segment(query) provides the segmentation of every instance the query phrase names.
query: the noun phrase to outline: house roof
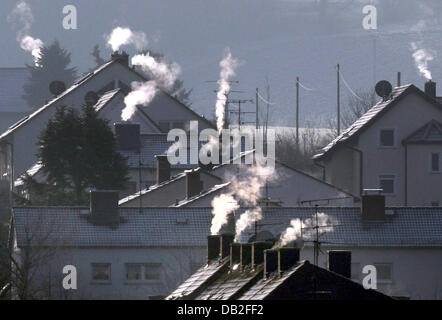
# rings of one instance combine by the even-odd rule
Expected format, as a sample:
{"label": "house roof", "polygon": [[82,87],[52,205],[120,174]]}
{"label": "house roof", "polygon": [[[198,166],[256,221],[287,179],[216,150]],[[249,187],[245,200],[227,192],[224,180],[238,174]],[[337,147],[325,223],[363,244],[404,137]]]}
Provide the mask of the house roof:
{"label": "house roof", "polygon": [[438,121],[433,119],[423,126],[414,132],[409,136],[403,140],[403,144],[425,144],[442,143],[442,124]]}
{"label": "house roof", "polygon": [[347,143],[357,136],[373,124],[376,120],[402,100],[403,98],[412,93],[418,94],[420,96],[442,111],[442,105],[430,97],[414,85],[410,84],[394,88],[388,100],[381,100],[357,120],[348,128],[326,146],[322,148],[320,153],[316,154],[313,158],[319,160],[334,150],[341,145]]}
{"label": "house roof", "polygon": [[18,67],[16,68],[0,68],[0,111],[26,112],[31,110],[28,106],[27,102],[21,97],[24,93],[23,87],[26,83],[30,75],[28,68],[24,67]]}
{"label": "house roof", "polygon": [[[317,298],[334,299],[389,299],[389,297],[379,292],[372,290],[366,290],[362,285],[331,271],[312,264],[307,261],[300,261],[284,272],[276,272],[263,276],[264,263],[253,267],[249,264],[243,267],[234,269],[229,266],[229,256],[219,261],[215,259],[200,268],[166,298],[168,300],[235,300],[296,299],[310,299],[314,298],[312,279],[314,274],[317,281]],[[319,295],[326,292],[326,295]]]}
{"label": "house roof", "polygon": [[[205,246],[212,219],[212,208],[189,207],[177,208],[141,208],[119,208],[123,221],[117,229],[92,225],[84,216],[89,213],[89,208],[73,207],[15,207],[13,211],[15,226],[19,245],[25,245],[27,230],[42,235],[50,231],[53,238],[61,241],[66,246],[121,247],[166,246]],[[442,208],[434,207],[399,207],[387,208],[391,214],[381,221],[371,221],[361,220],[360,208],[336,207],[318,207],[318,212],[323,212],[336,218],[338,222],[333,231],[325,233],[320,239],[327,242],[322,246],[345,247],[353,248],[362,247],[415,247],[442,248]],[[315,207],[277,208],[263,208],[263,218],[257,225],[259,231],[266,230],[277,236],[290,225],[290,221],[295,218],[309,219],[315,212]],[[246,230],[239,238],[239,242],[247,242],[253,234],[253,230]],[[241,212],[248,208],[242,208],[236,212],[235,219],[239,217]],[[305,246],[311,246],[310,242],[305,242]],[[53,245],[60,244],[53,240]]]}
{"label": "house roof", "polygon": [[[167,134],[159,133],[157,134],[140,134],[140,151],[136,150],[120,150],[120,153],[124,156],[128,158],[128,164],[130,168],[139,168],[139,162],[141,159],[142,167],[147,168],[156,168],[156,162],[155,155],[162,155],[166,154],[167,150],[173,145],[174,141],[167,141]],[[185,164],[181,164],[171,165],[171,169],[187,169],[194,168],[198,166],[198,164],[190,164],[190,148],[187,148],[187,160]]]}
{"label": "house roof", "polygon": [[46,239],[41,243],[47,246],[90,247],[176,247],[184,246],[201,247],[205,245],[211,218],[211,208],[178,209],[162,208],[143,208],[140,213],[139,208],[120,208],[119,210],[122,221],[118,227],[114,229],[104,226],[93,225],[86,217],[89,213],[89,208],[83,207],[17,207],[12,210],[17,239],[17,243],[19,247],[28,245],[27,239],[31,233],[36,242],[40,239]]}
{"label": "house roof", "polygon": [[230,185],[230,182],[225,183],[216,185],[209,189],[199,194],[184,200],[178,202],[177,204],[171,205],[171,207],[182,207],[188,204],[213,194],[228,187]]}
{"label": "house roof", "polygon": [[[93,71],[88,73],[59,95],[35,111],[17,122],[10,127],[4,132],[0,136],[0,140],[6,137],[17,129],[21,127],[27,123],[32,119],[45,110],[61,99],[89,81],[91,79],[114,63],[120,63],[118,59],[111,59],[111,60],[103,64]],[[164,95],[165,94],[177,102],[181,106],[185,108],[200,119],[204,121],[212,127],[215,127],[209,120],[202,116],[198,114],[190,108],[185,105],[176,98],[169,94],[163,91]],[[144,76],[128,66],[124,64],[120,64],[135,74],[142,79],[146,81],[147,80]]]}
{"label": "house roof", "polygon": [[[149,187],[135,193],[124,198],[119,201],[119,205],[122,205],[128,202],[138,198],[148,193],[150,193],[159,190],[164,187],[172,183],[185,178],[186,174],[186,170],[171,177],[171,179],[165,181],[159,184],[155,184]],[[205,171],[204,173],[213,176],[216,180],[216,178],[220,179],[209,172]],[[196,168],[192,170],[201,170],[201,168]]]}
{"label": "house roof", "polygon": [[29,115],[20,120],[16,123],[9,127],[7,131],[3,132],[0,136],[0,140],[8,136],[13,132],[19,128],[23,126],[31,120],[63,98],[71,93],[84,84],[89,80],[104,70],[109,66],[115,63],[118,63],[117,60],[110,60],[93,71],[87,74],[81,78],[70,87],[62,93]]}
{"label": "house roof", "polygon": [[[392,207],[386,209],[387,214],[385,220],[375,221],[362,220],[360,208],[356,207],[318,207],[318,212],[323,212],[328,215],[336,218],[338,222],[333,231],[326,233],[321,237],[322,241],[331,242],[323,246],[366,247],[442,247],[442,208],[434,207]],[[293,218],[299,218],[305,220],[312,217],[315,212],[315,207],[281,208],[270,208],[263,209],[263,218],[258,225],[258,231],[266,230],[277,236],[287,228]],[[254,234],[254,230],[249,230],[240,237],[240,242],[246,242]],[[305,243],[307,247],[312,243]]]}

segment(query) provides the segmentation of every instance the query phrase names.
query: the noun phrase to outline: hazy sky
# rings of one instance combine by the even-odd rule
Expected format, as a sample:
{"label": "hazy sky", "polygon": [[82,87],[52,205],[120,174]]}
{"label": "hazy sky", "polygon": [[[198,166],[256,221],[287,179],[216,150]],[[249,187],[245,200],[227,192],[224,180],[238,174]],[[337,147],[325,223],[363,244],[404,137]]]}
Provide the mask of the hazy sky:
{"label": "hazy sky", "polygon": [[[419,41],[434,52],[435,59],[430,63],[436,82],[442,72],[438,58],[440,32],[437,9],[441,1],[420,1],[394,0],[372,1],[378,9],[378,33],[362,29],[362,7],[370,1],[345,0],[335,1],[305,0],[159,0],[155,1],[137,0],[78,0],[74,1],[54,0],[27,0],[33,11],[35,21],[31,30],[31,35],[49,43],[56,39],[72,53],[72,64],[83,72],[93,65],[90,53],[95,44],[99,44],[105,58],[109,57],[111,50],[105,46],[104,36],[117,26],[129,27],[133,30],[144,31],[149,37],[151,49],[165,53],[168,59],[180,64],[185,85],[195,90],[192,94],[193,108],[210,116],[215,102],[214,85],[205,81],[218,79],[219,68],[218,64],[225,47],[230,47],[233,55],[243,61],[236,74],[240,83],[235,89],[246,91],[234,97],[254,98],[254,91],[257,86],[265,96],[266,77],[270,86],[270,99],[276,103],[272,110],[272,119],[275,124],[294,125],[294,114],[293,110],[295,77],[300,75],[302,84],[316,90],[301,92],[302,120],[325,119],[334,113],[336,103],[335,64],[341,63],[343,74],[353,90],[372,88],[374,82],[385,78],[394,83],[397,71],[403,71],[403,82],[412,82],[422,87],[424,80],[418,73],[413,61],[410,46],[411,41]],[[2,0],[0,19],[2,46],[0,53],[0,67],[21,66],[32,61],[31,55],[21,50],[16,40],[16,31],[7,21],[7,16],[17,2],[10,0]],[[78,11],[78,30],[65,30],[62,26],[62,8],[68,4],[74,4]],[[343,102],[351,92],[343,87]],[[129,54],[134,52],[133,48],[127,47]],[[329,4],[321,9],[320,2]],[[421,27],[417,33],[416,25]]]}

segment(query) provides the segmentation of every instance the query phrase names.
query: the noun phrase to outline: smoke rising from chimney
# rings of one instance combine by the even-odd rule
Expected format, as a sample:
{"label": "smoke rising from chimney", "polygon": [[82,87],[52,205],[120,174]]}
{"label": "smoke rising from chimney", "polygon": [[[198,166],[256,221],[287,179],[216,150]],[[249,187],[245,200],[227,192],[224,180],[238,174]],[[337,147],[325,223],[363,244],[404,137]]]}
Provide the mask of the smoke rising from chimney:
{"label": "smoke rising from chimney", "polygon": [[105,36],[107,43],[112,49],[114,51],[118,51],[121,46],[126,45],[133,44],[138,50],[142,50],[146,48],[148,44],[148,42],[146,34],[142,32],[135,32],[128,28],[117,27],[112,30],[110,34]]}
{"label": "smoke rising from chimney", "polygon": [[30,34],[31,27],[34,22],[34,18],[30,6],[24,1],[20,1],[14,8],[8,16],[7,19],[8,23],[14,23],[18,21],[24,25],[17,33],[16,39],[22,49],[32,54],[35,63],[36,65],[38,60],[41,56],[41,49],[44,45],[43,41],[37,38],[32,37]]}
{"label": "smoke rising from chimney", "polygon": [[262,196],[262,189],[267,181],[276,180],[277,176],[273,168],[269,167],[263,167],[258,164],[248,167],[244,175],[234,175],[226,179],[231,182],[229,186],[229,191],[214,198],[212,202],[212,211],[213,217],[211,231],[215,235],[228,220],[228,216],[235,210],[239,208],[239,200],[246,206],[250,207],[247,211],[242,214],[236,222],[235,231],[236,235],[234,240],[238,240],[244,230],[253,225],[253,223],[262,219],[262,210],[258,203],[259,200]]}
{"label": "smoke rising from chimney", "polygon": [[283,231],[279,239],[273,248],[278,248],[283,247],[292,242],[300,240],[302,241],[307,240],[313,240],[316,235],[316,231],[315,227],[318,226],[319,228],[319,234],[330,232],[334,231],[334,226],[338,224],[338,220],[334,217],[328,215],[324,213],[317,213],[317,223],[316,220],[316,216],[312,214],[312,217],[307,219],[303,221],[298,218],[290,220],[290,225],[287,229]]}
{"label": "smoke rising from chimney", "polygon": [[225,107],[226,103],[227,95],[230,91],[229,79],[236,75],[235,70],[238,65],[238,60],[233,58],[229,48],[226,48],[224,57],[219,64],[221,68],[220,74],[220,78],[218,82],[219,86],[217,93],[216,110],[216,123],[219,134],[223,128],[225,120]]}
{"label": "smoke rising from chimney", "polygon": [[[126,121],[130,120],[136,110],[137,105],[147,106],[154,98],[159,89],[163,89],[168,90],[172,88],[181,70],[180,66],[175,63],[168,64],[158,58],[152,57],[149,53],[136,55],[131,59],[132,65],[138,66],[151,77],[149,80],[144,82],[138,82],[136,81],[131,83],[131,92],[124,98],[125,107],[122,111],[121,116],[122,120]],[[148,43],[146,34],[142,32],[134,32],[128,28],[116,27],[107,37],[107,43],[114,51],[118,51],[121,46],[130,44],[134,45],[139,50],[143,49]]]}
{"label": "smoke rising from chimney", "polygon": [[211,235],[217,235],[220,231],[223,226],[227,224],[229,216],[237,209],[239,208],[239,204],[233,196],[232,194],[221,194],[213,199],[211,203],[212,207],[212,212],[213,216],[211,226]]}
{"label": "smoke rising from chimney", "polygon": [[435,54],[433,50],[426,49],[421,47],[418,43],[414,42],[411,43],[411,48],[413,51],[412,57],[413,57],[415,64],[420,74],[428,80],[432,80],[432,76],[431,72],[428,67],[428,62],[433,60]]}

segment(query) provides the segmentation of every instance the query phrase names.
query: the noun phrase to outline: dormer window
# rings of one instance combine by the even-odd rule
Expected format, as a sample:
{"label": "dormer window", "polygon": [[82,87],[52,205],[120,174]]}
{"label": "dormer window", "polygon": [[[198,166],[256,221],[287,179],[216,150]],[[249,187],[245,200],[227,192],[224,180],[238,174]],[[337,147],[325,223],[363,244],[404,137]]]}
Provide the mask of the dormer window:
{"label": "dormer window", "polygon": [[394,147],[395,145],[395,130],[393,129],[381,129],[380,132],[380,138],[379,143],[380,147]]}
{"label": "dormer window", "polygon": [[435,173],[440,173],[441,171],[441,163],[440,154],[436,152],[435,153],[431,153],[430,158],[430,172]]}

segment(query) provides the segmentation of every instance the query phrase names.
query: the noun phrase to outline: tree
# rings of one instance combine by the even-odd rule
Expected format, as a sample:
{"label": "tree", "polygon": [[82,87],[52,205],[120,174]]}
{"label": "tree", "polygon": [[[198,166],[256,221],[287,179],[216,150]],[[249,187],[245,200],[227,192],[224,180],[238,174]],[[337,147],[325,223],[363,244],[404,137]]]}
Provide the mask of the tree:
{"label": "tree", "polygon": [[[188,90],[184,88],[184,83],[181,79],[176,79],[172,87],[173,88],[162,88],[163,90],[171,95],[187,106],[190,106],[191,104],[190,96],[193,90],[192,88]],[[150,50],[146,50],[140,53],[143,54],[148,54],[158,61],[164,62],[168,63],[165,60],[164,54],[156,52]],[[140,73],[145,75],[149,79],[153,78],[153,75],[144,71],[140,67],[136,66],[136,70]]]}
{"label": "tree", "polygon": [[94,47],[92,53],[91,51],[91,56],[93,56],[95,64],[95,67],[92,69],[94,69],[104,64],[105,62],[105,61],[101,55],[100,51],[99,46],[97,43]]}
{"label": "tree", "polygon": [[107,120],[99,118],[94,108],[90,106],[85,106],[81,115],[74,108],[58,107],[55,114],[48,122],[47,126],[42,132],[37,143],[38,151],[37,155],[42,165],[42,171],[46,179],[44,183],[39,183],[29,176],[24,177],[25,190],[33,196],[27,204],[52,205],[86,205],[88,201],[87,191],[91,189],[124,190],[128,180],[128,167],[125,159],[117,150],[116,140]]}
{"label": "tree", "polygon": [[71,54],[61,48],[59,43],[56,39],[50,46],[46,47],[46,46],[41,49],[41,55],[37,60],[34,66],[27,65],[30,75],[29,82],[24,85],[24,93],[23,97],[31,108],[35,109],[41,106],[53,96],[48,89],[51,82],[56,80],[64,82],[67,87],[73,84],[77,76],[77,69],[68,67],[71,61]]}
{"label": "tree", "polygon": [[[364,91],[359,89],[356,93],[358,97],[353,96],[349,96],[349,97],[341,115],[341,128],[348,128],[358,119],[370,109],[376,102],[376,96],[374,91],[370,90]],[[333,140],[337,135],[337,124],[335,118],[331,118],[328,122],[331,132],[329,135],[329,141]]]}

